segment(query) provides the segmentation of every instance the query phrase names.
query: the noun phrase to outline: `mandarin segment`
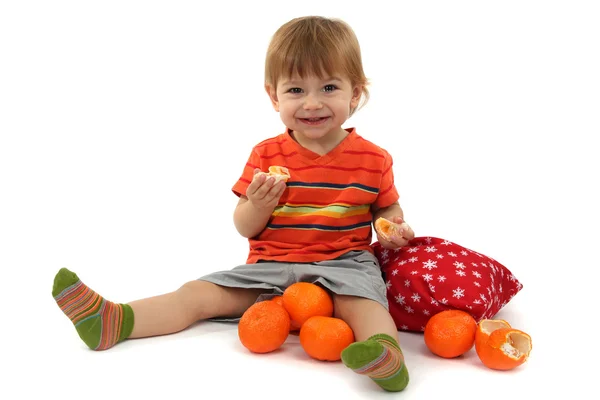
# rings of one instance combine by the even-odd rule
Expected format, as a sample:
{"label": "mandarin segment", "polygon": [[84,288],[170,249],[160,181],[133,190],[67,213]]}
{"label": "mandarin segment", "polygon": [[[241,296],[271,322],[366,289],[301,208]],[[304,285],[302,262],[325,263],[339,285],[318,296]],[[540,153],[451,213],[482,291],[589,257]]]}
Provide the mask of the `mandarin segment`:
{"label": "mandarin segment", "polygon": [[254,353],[266,353],[271,352],[281,347],[289,335],[290,327],[290,316],[283,306],[273,301],[263,301],[251,305],[242,316],[238,324],[238,335],[241,342],[247,349]]}
{"label": "mandarin segment", "polygon": [[288,169],[288,168],[281,166],[270,166],[269,169],[269,174],[275,176],[279,176],[283,177],[281,179],[285,181],[287,181],[290,177],[290,173]]}
{"label": "mandarin segment", "polygon": [[282,181],[287,182],[290,178],[291,176],[289,171],[288,168],[281,166],[271,166],[268,168],[268,172],[259,172],[259,174],[262,174],[267,176],[268,177],[274,177],[276,182]]}
{"label": "mandarin segment", "polygon": [[381,217],[376,220],[374,225],[375,229],[384,240],[391,241],[395,237],[403,237],[404,232],[409,226],[404,222],[400,223],[396,223],[383,217]]}
{"label": "mandarin segment", "polygon": [[375,228],[378,233],[386,240],[390,240],[395,233],[398,225],[385,218],[381,217],[375,221]]}
{"label": "mandarin segment", "polygon": [[470,350],[474,345],[477,327],[477,323],[473,316],[466,312],[459,310],[446,310],[433,315],[426,324],[424,332],[424,341],[429,350],[434,354],[444,358],[452,358],[460,356]]}

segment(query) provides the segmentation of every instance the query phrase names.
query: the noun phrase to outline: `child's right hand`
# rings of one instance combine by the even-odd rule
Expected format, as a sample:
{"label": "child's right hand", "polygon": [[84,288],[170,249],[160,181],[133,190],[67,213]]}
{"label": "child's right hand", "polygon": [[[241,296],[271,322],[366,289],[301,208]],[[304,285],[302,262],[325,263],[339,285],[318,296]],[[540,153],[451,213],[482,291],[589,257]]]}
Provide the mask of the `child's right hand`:
{"label": "child's right hand", "polygon": [[252,204],[252,205],[258,209],[266,209],[273,210],[278,203],[279,200],[286,188],[286,183],[282,181],[275,183],[275,179],[264,174],[257,174],[262,171],[257,168],[254,172],[254,176],[252,181],[245,192],[248,199]]}

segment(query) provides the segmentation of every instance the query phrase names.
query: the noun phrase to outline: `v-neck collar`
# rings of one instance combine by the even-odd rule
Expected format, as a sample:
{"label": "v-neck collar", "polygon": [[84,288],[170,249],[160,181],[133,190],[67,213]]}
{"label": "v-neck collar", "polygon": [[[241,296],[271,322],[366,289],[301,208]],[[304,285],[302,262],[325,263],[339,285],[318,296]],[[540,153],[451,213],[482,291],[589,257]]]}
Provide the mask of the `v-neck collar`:
{"label": "v-neck collar", "polygon": [[304,147],[294,140],[291,134],[289,127],[283,135],[285,139],[287,147],[298,154],[303,162],[307,164],[317,164],[324,165],[328,164],[337,158],[343,151],[347,149],[356,138],[357,134],[355,128],[346,128],[348,135],[334,148],[324,155],[320,155]]}

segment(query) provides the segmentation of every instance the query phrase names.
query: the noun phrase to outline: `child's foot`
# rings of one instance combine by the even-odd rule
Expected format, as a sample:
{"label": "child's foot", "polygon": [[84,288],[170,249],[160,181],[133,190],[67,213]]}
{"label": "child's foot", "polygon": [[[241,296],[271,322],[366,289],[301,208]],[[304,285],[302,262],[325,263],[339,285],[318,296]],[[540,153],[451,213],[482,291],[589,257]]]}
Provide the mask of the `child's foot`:
{"label": "child's foot", "polygon": [[112,303],[106,300],[81,282],[76,274],[63,267],[55,276],[52,294],[58,305],[68,318],[73,322],[79,335],[89,348],[96,350],[104,350],[127,338],[132,333],[134,318],[133,311],[129,305]]}
{"label": "child's foot", "polygon": [[369,376],[374,382],[387,391],[401,391],[406,387],[409,381],[409,377],[402,353],[396,340],[385,334],[379,334],[371,337],[367,340],[354,343],[344,349],[341,355],[343,363],[350,368],[356,373]]}

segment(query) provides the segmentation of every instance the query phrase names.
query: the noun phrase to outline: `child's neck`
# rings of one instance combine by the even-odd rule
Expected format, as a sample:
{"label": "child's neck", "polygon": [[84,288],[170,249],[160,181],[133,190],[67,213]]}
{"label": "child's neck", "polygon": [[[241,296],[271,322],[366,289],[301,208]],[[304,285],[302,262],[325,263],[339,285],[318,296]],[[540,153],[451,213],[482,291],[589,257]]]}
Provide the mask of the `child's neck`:
{"label": "child's neck", "polygon": [[322,156],[328,153],[336,147],[348,136],[349,132],[340,127],[339,130],[329,132],[328,134],[321,138],[317,139],[311,139],[294,131],[290,131],[290,134],[295,141],[303,147],[321,156]]}

